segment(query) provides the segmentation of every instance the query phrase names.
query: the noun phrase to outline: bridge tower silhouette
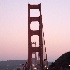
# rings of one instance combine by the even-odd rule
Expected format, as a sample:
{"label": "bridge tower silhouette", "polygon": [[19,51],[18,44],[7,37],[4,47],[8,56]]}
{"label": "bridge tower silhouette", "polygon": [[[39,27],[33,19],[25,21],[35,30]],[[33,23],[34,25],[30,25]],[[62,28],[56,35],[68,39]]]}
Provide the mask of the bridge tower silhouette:
{"label": "bridge tower silhouette", "polygon": [[[41,66],[43,67],[43,41],[42,32],[43,26],[42,21],[41,8],[41,3],[37,5],[32,5],[28,4],[28,66],[30,67],[32,64],[32,54],[38,52],[39,53],[40,61]],[[40,13],[40,16],[38,17],[30,17],[30,9],[39,9]],[[38,35],[39,37],[39,46],[34,47],[31,45],[36,43],[35,42],[31,42],[31,36],[35,36],[33,35]],[[31,22],[33,22],[34,21],[38,21],[39,23],[39,30],[31,30],[30,26]],[[47,60],[47,55],[46,58]]]}

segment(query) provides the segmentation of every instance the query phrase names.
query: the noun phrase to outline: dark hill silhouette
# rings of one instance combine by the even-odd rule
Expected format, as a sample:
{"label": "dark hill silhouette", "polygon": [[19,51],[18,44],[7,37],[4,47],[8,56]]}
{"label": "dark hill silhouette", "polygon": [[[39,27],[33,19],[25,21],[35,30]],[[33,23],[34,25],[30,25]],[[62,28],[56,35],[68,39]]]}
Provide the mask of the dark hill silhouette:
{"label": "dark hill silhouette", "polygon": [[66,53],[61,55],[57,60],[54,60],[56,61],[49,66],[49,70],[60,70],[61,66],[63,68],[70,68],[68,65],[70,64],[70,51]]}

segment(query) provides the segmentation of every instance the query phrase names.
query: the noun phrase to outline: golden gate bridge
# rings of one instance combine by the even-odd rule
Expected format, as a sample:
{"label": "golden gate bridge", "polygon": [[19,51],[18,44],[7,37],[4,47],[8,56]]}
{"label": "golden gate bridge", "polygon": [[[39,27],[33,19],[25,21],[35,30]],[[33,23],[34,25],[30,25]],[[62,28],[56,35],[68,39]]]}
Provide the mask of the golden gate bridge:
{"label": "golden gate bridge", "polygon": [[[41,3],[37,5],[34,5],[28,4],[28,60],[25,65],[25,67],[23,63],[23,70],[47,70],[48,68],[48,64],[46,50],[44,37],[43,26],[42,20],[41,7]],[[39,22],[39,30],[32,30],[30,27],[31,22],[34,22],[37,21]],[[30,17],[30,13],[31,15],[30,10],[30,9],[34,9],[34,10],[38,9],[40,14],[40,16],[36,17],[32,16],[34,17]],[[38,43],[36,42],[32,42],[31,39],[32,35],[33,36],[36,35],[39,37],[39,41],[38,42],[39,42],[39,46],[36,45]],[[34,54],[34,57],[31,56]],[[31,46],[34,44],[35,46]],[[17,70],[19,70],[18,68]],[[35,14],[36,14],[36,13],[35,12]]]}
{"label": "golden gate bridge", "polygon": [[[29,69],[31,65],[32,67],[32,64],[33,60],[31,59],[34,59],[35,60],[35,64],[40,64],[40,65],[43,70],[44,65],[45,67],[45,62],[47,67],[48,67],[47,59],[46,48],[45,46],[44,48],[45,44],[44,36],[43,27],[42,19],[41,8],[41,3],[37,5],[32,5],[28,4],[28,67]],[[39,17],[30,17],[30,13],[31,15],[30,10],[31,9],[39,9],[40,15]],[[39,30],[31,30],[30,27],[31,22],[35,22],[33,21],[38,21],[39,23]],[[31,42],[31,37],[35,35],[38,35],[39,37],[39,46],[36,46],[36,42]],[[32,54],[35,54],[35,58],[33,58],[32,58]],[[35,47],[32,46],[32,44],[35,44]],[[36,54],[38,51],[38,55]],[[38,60],[37,58],[38,56]]]}

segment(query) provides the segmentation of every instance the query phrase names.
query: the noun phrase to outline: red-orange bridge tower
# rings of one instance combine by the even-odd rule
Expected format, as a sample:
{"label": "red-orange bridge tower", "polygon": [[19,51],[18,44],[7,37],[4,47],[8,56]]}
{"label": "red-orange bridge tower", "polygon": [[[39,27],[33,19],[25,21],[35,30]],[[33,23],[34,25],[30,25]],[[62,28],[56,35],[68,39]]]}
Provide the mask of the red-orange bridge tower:
{"label": "red-orange bridge tower", "polygon": [[[43,32],[42,33],[43,26],[42,21],[41,8],[41,4],[36,5],[32,5],[28,4],[28,60],[29,68],[31,64],[32,66],[32,54],[36,52],[40,53],[39,54],[40,59],[40,63],[43,67],[43,38],[44,34],[42,34]],[[35,36],[33,35],[38,35],[39,37],[39,46],[37,47],[32,47],[32,43],[34,44],[35,42],[31,42],[31,36]],[[38,17],[30,17],[30,9],[39,9],[40,13],[40,16]],[[39,23],[39,30],[32,30],[30,29],[30,25],[32,21],[38,21]],[[47,57],[46,55],[46,59],[47,61]],[[42,37],[42,35],[43,35],[43,36]],[[45,42],[44,43],[45,45]]]}

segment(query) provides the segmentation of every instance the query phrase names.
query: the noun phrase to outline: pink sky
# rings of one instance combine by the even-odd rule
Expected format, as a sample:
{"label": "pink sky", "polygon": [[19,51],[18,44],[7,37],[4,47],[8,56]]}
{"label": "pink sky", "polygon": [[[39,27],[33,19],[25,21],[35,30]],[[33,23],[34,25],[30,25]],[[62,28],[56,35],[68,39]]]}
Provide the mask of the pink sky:
{"label": "pink sky", "polygon": [[[31,0],[27,0],[29,1],[23,0],[0,0],[0,60],[11,60],[15,59],[13,60],[27,59],[28,55],[28,42],[27,44],[28,40],[28,1],[31,4],[37,4],[41,3],[42,5],[41,4],[42,10],[41,8],[42,12],[42,19],[43,17],[42,21],[44,26],[43,30],[44,30],[45,35],[44,39],[46,40],[46,45],[45,45],[47,49],[48,61],[53,61],[57,59],[60,55],[66,52],[70,51],[70,0],[36,0],[38,1],[34,0],[33,1]],[[34,13],[31,14],[34,15]],[[38,15],[37,13],[36,15]],[[33,28],[33,25],[32,26]]]}

